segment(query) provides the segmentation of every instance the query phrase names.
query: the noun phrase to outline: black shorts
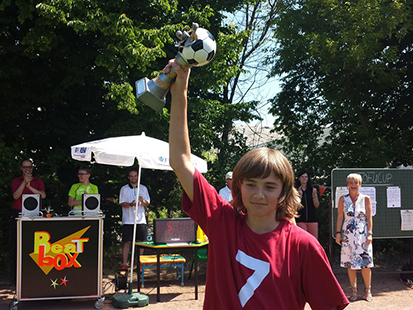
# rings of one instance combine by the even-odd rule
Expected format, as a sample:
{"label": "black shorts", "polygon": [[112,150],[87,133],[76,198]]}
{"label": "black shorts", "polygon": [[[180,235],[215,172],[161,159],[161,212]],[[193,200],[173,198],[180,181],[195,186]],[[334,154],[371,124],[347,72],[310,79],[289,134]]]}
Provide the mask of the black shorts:
{"label": "black shorts", "polygon": [[[128,242],[132,242],[133,236],[133,229],[134,225],[132,224],[126,224],[122,225],[122,241],[123,243]],[[136,224],[136,232],[135,241],[141,242],[142,241],[146,241],[147,239],[147,224]]]}

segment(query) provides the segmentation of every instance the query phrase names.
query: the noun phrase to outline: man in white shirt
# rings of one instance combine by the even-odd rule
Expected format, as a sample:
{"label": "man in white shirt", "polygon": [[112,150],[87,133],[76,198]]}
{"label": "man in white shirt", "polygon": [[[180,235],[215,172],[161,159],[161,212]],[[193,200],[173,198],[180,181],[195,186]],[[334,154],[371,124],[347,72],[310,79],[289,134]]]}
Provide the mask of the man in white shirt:
{"label": "man in white shirt", "polygon": [[[148,190],[145,185],[140,184],[139,189],[139,198],[136,200],[138,181],[138,169],[134,168],[128,170],[128,175],[129,183],[120,189],[119,203],[122,207],[122,231],[123,253],[123,259],[122,270],[126,270],[128,267],[128,258],[133,236],[134,217],[136,211],[136,241],[139,242],[146,241],[147,235],[147,225],[145,213],[145,209],[150,203],[150,198]],[[141,254],[143,254],[143,249],[141,249]],[[137,200],[138,204],[135,204]]]}
{"label": "man in white shirt", "polygon": [[219,190],[219,195],[229,202],[232,203],[233,197],[232,199],[232,194],[231,190],[232,186],[232,171],[226,174],[225,181],[227,185]]}

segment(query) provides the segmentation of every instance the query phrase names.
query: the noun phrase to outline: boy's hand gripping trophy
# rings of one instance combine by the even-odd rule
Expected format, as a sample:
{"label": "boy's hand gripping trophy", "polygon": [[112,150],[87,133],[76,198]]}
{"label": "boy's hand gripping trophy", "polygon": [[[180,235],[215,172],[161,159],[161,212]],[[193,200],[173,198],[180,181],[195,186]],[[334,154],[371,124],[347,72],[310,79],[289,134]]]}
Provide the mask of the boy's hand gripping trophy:
{"label": "boy's hand gripping trophy", "polygon": [[[178,52],[175,58],[176,61],[184,70],[193,67],[197,67],[205,65],[212,60],[216,52],[216,42],[213,36],[208,30],[201,28],[194,22],[191,28],[188,32],[177,31],[176,35],[180,41]],[[165,104],[165,97],[172,83],[176,77],[176,73],[173,70],[166,75],[162,73],[162,74],[151,80],[145,77],[135,82],[137,99],[153,109],[157,112],[161,111]]]}

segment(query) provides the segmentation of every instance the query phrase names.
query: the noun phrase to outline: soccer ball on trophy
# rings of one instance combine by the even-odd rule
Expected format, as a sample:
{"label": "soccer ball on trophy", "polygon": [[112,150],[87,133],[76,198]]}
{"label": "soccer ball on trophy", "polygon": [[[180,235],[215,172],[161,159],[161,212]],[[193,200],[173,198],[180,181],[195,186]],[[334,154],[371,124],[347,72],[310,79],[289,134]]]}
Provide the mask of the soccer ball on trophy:
{"label": "soccer ball on trophy", "polygon": [[[210,62],[213,58],[215,54],[216,50],[216,42],[214,38],[211,33],[207,30],[203,28],[197,28],[195,32],[191,36],[187,38],[179,48],[179,52],[189,65],[197,67],[205,65]],[[181,32],[176,33],[178,37],[187,37]]]}
{"label": "soccer ball on trophy", "polygon": [[[185,70],[186,70],[192,67],[199,67],[205,65],[211,61],[215,55],[216,51],[216,42],[213,36],[208,30],[201,28],[194,22],[191,28],[188,32],[177,31],[176,35],[180,41],[177,55],[175,57],[176,62]],[[176,73],[173,70],[166,75],[163,73],[151,80],[145,77],[135,82],[137,99],[150,107],[159,113],[165,105],[165,97],[169,90],[171,84],[176,77]]]}

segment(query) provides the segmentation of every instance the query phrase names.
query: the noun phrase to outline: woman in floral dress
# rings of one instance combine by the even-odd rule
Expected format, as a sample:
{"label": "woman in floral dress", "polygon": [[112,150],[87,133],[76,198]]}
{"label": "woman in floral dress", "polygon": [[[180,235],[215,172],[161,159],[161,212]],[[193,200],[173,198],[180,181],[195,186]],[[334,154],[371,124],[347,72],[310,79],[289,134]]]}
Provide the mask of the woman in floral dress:
{"label": "woman in floral dress", "polygon": [[372,301],[371,288],[371,268],[373,267],[372,238],[373,233],[372,206],[370,197],[364,195],[359,192],[362,182],[362,176],[353,172],[346,177],[349,194],[340,197],[338,204],[338,211],[336,231],[336,243],[341,245],[341,267],[347,268],[350,283],[352,290],[349,300],[353,301],[357,300],[357,270],[361,270],[362,277],[365,285],[364,294],[365,301]]}

